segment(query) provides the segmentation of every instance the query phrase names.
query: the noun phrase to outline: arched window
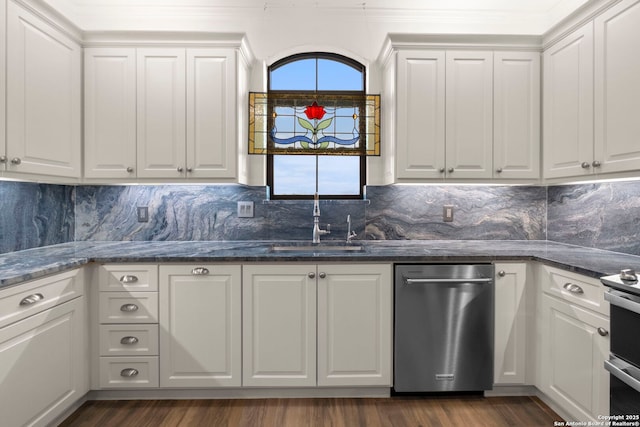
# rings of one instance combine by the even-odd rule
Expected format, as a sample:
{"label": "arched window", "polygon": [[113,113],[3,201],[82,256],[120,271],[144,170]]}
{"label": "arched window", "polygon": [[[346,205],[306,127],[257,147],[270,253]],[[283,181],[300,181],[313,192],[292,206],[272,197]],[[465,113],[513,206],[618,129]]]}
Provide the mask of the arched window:
{"label": "arched window", "polygon": [[[300,151],[307,149],[304,155],[267,154],[267,182],[273,199],[311,199],[317,191],[321,198],[330,199],[363,198],[363,188],[366,183],[366,155],[350,152],[344,154],[340,151],[348,142],[359,138],[364,125],[360,112],[365,109],[353,104],[348,106],[334,100],[354,94],[354,99],[365,99],[366,70],[363,64],[341,55],[324,53],[306,53],[287,57],[272,64],[268,70],[268,96],[273,98],[279,94],[294,94],[300,99],[309,98],[308,102],[301,101],[298,107],[270,105],[269,109],[279,141],[296,140]],[[330,145],[335,146],[337,154],[314,154],[313,150],[320,151]],[[276,140],[276,133],[271,133],[272,138]]]}

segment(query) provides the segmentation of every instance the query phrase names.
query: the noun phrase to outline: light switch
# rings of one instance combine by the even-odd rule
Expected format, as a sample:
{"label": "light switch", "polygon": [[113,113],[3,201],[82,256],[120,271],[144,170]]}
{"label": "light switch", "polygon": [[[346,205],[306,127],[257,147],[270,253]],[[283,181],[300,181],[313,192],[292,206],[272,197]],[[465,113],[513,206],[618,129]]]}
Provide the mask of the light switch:
{"label": "light switch", "polygon": [[444,205],[443,208],[443,221],[446,222],[453,222],[454,205]]}
{"label": "light switch", "polygon": [[242,218],[253,218],[254,216],[254,202],[250,201],[238,201],[237,204],[237,217]]}

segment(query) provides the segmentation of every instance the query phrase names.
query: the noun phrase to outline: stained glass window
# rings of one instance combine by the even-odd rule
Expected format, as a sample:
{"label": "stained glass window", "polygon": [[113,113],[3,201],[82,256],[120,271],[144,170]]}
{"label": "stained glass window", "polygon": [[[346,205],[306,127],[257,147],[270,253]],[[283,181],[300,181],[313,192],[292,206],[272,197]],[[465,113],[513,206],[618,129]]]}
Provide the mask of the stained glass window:
{"label": "stained glass window", "polygon": [[267,182],[273,198],[311,198],[316,191],[323,198],[357,198],[362,197],[366,174],[366,155],[380,155],[380,95],[366,95],[365,90],[366,75],[364,66],[356,61],[336,54],[310,53],[289,57],[270,65],[268,72],[268,93],[251,93],[249,103],[249,154],[267,154]]}

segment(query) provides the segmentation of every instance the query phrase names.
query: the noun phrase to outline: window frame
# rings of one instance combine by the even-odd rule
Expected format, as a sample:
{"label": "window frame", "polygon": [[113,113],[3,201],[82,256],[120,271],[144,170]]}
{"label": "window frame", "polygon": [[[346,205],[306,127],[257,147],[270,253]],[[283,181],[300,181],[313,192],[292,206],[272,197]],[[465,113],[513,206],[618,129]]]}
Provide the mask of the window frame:
{"label": "window frame", "polygon": [[[312,91],[300,90],[299,93],[328,94],[343,94],[354,93],[366,95],[366,66],[355,60],[340,54],[325,52],[306,52],[291,55],[274,62],[274,63],[267,67],[267,94],[271,93],[286,92],[299,92],[295,90],[271,90],[271,73],[281,67],[297,61],[309,59],[316,59],[316,64],[315,85],[316,89]],[[351,67],[360,72],[362,76],[362,91],[350,91],[318,90],[318,60],[322,59],[331,60]],[[367,157],[363,155],[359,156],[359,193],[347,195],[341,194],[319,194],[319,199],[346,200],[362,200],[364,197],[364,188],[366,184],[366,175]],[[267,153],[267,185],[271,190],[270,198],[276,200],[312,200],[315,195],[293,194],[274,194],[274,154]]]}

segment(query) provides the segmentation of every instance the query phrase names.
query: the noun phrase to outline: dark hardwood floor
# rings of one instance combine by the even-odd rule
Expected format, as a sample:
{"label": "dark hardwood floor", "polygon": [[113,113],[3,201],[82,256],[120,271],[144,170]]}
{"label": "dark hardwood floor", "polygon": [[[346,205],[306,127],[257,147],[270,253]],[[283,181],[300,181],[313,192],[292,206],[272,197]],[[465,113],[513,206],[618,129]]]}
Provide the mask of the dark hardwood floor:
{"label": "dark hardwood floor", "polygon": [[221,400],[146,400],[124,401],[88,401],[63,422],[60,426],[120,427],[133,426],[137,427],[212,426],[282,427],[323,426],[349,427],[402,426],[414,427],[487,426],[493,427],[506,426],[553,426],[554,422],[562,420],[559,416],[536,397],[512,397],[449,396],[445,397],[401,397],[366,399],[349,398],[345,399],[330,398],[322,399],[251,399]]}

